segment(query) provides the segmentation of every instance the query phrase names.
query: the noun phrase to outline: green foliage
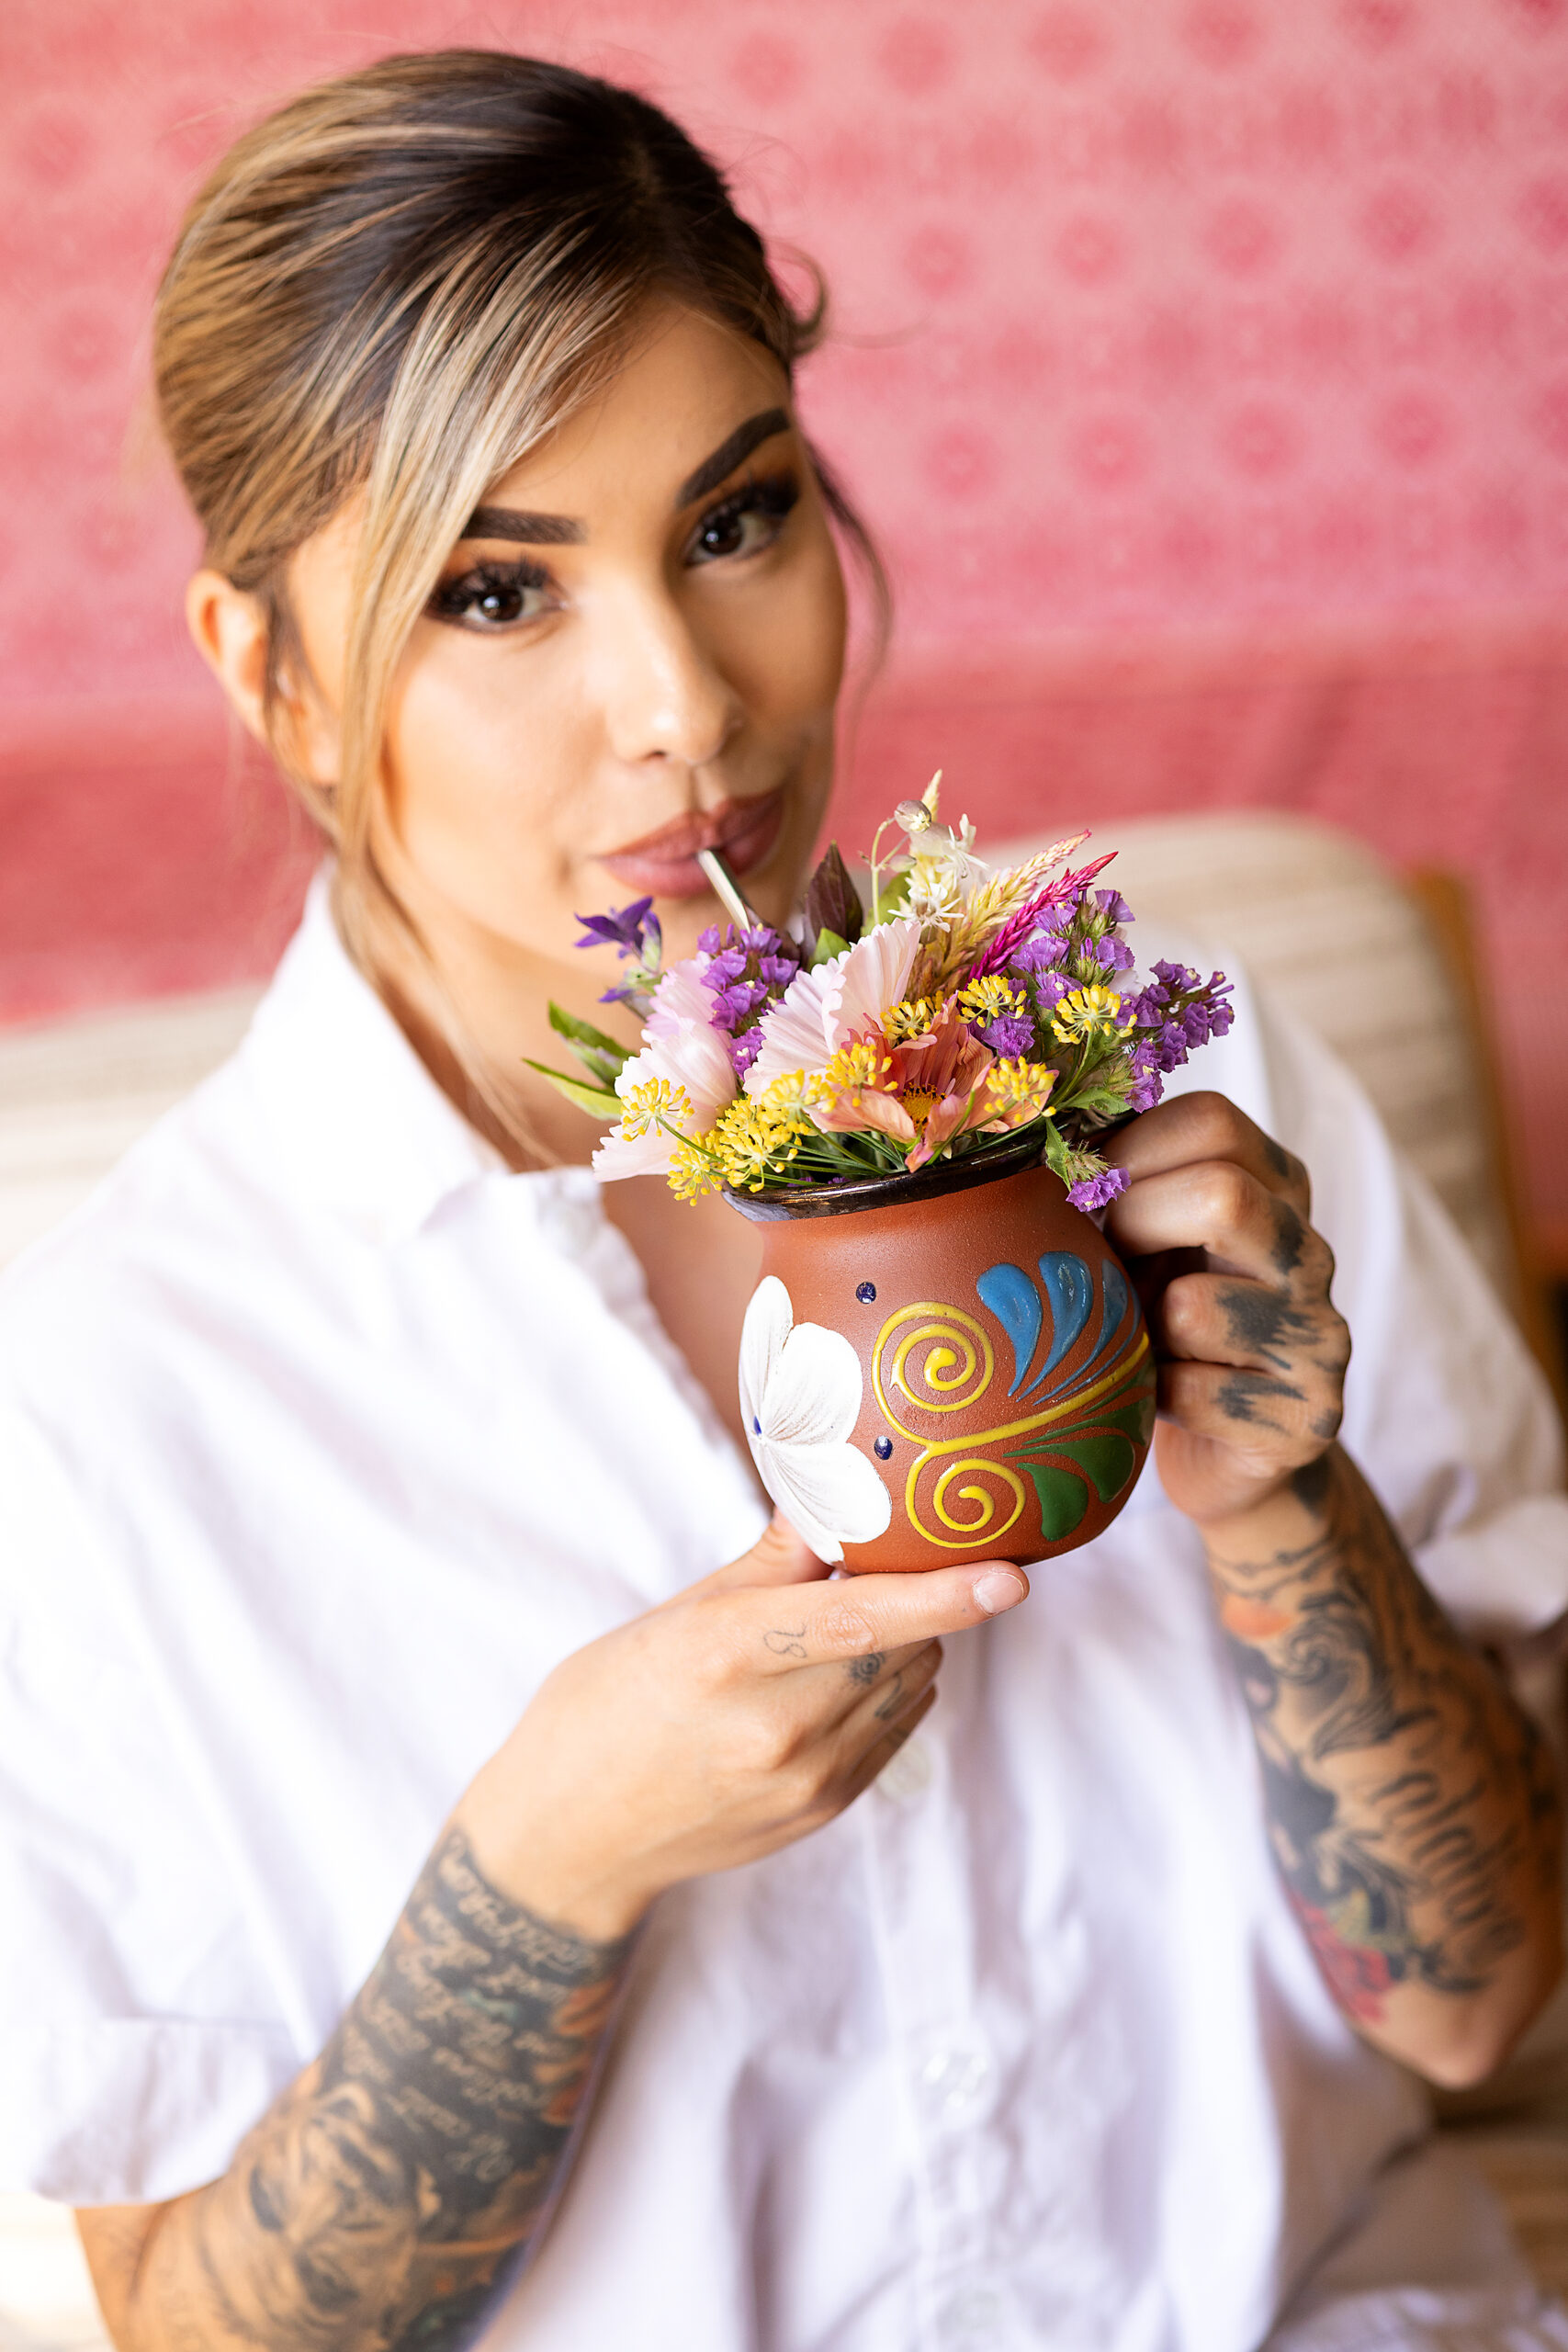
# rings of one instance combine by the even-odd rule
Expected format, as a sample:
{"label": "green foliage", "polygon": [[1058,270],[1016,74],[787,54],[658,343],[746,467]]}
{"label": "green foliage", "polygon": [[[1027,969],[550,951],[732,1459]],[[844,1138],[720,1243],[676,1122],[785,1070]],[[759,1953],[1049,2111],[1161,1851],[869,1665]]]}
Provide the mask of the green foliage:
{"label": "green foliage", "polygon": [[[547,1011],[551,1028],[567,1041],[580,1060],[603,1087],[612,1087],[620,1070],[632,1056],[630,1051],[593,1024],[570,1013],[551,1001]],[[545,1070],[545,1075],[558,1075]]]}
{"label": "green foliage", "polygon": [[614,1091],[602,1088],[592,1088],[568,1075],[525,1057],[525,1065],[550,1081],[567,1100],[607,1123],[619,1118],[622,1105]]}

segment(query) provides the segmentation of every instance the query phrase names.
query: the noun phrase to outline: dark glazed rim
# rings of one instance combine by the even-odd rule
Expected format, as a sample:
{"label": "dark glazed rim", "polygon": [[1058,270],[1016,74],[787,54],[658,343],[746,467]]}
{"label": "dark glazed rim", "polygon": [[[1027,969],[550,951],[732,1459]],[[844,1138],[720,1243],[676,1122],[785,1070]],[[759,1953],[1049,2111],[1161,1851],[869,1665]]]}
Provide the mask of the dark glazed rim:
{"label": "dark glazed rim", "polygon": [[769,1222],[827,1217],[924,1201],[972,1188],[1043,1165],[1042,1147],[1032,1140],[990,1153],[939,1164],[912,1175],[903,1174],[779,1188],[754,1194],[723,1187],[725,1200],[749,1220]]}

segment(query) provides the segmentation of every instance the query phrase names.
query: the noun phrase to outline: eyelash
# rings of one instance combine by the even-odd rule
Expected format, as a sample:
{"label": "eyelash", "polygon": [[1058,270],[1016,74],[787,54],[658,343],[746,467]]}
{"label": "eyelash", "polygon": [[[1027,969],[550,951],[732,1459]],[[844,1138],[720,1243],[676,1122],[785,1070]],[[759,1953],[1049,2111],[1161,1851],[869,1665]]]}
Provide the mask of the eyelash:
{"label": "eyelash", "polygon": [[[750,478],[736,492],[705,513],[697,525],[693,540],[694,546],[705,533],[749,514],[761,514],[781,525],[799,501],[799,484],[792,473],[761,479]],[[711,560],[724,560],[714,556]]]}
{"label": "eyelash", "polygon": [[[511,561],[484,559],[468,568],[462,574],[438,584],[429,602],[432,616],[490,634],[536,616],[514,614],[506,619],[470,618],[476,605],[486,596],[509,597],[532,590],[547,591],[553,584],[549,572],[536,562],[522,558]],[[688,546],[688,561],[706,535],[755,513],[781,525],[798,502],[801,489],[792,474],[746,481],[737,491],[706,511],[696,525]],[[698,564],[731,560],[721,550],[698,559]]]}

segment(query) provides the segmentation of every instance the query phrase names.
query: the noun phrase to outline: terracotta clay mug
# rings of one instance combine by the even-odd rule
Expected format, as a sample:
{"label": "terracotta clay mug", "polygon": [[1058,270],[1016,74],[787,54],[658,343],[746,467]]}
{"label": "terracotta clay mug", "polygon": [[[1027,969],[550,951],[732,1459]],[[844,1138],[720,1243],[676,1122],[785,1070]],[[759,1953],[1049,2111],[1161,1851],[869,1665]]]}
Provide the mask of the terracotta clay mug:
{"label": "terracotta clay mug", "polygon": [[1082,1546],[1110,1525],[1132,1491],[1153,1434],[1156,1370],[1138,1299],[1119,1260],[1090,1218],[1069,1206],[1062,1182],[1042,1166],[958,1161],[915,1176],[729,1197],[742,1215],[766,1222],[763,1275],[748,1310],[740,1366],[741,1408],[763,1486],[820,1556],[855,1571],[922,1569],[985,1557],[1032,1563]]}

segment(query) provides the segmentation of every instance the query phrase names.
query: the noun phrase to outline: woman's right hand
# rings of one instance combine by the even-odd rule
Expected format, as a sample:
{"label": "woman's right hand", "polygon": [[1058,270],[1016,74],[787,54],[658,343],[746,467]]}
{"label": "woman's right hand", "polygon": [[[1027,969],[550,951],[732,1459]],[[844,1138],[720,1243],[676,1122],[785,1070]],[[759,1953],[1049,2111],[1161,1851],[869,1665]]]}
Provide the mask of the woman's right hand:
{"label": "woman's right hand", "polygon": [[942,1635],[983,1623],[1026,1597],[1023,1571],[999,1563],[833,1579],[785,1522],[776,1517],[757,1544],[734,1563],[565,1658],[546,1679],[512,1735],[472,1782],[455,1813],[486,1878],[536,1914],[606,1942],[630,1931],[660,1892],[681,1882],[753,1860],[824,1826],[868,1786],[933,1703]]}

